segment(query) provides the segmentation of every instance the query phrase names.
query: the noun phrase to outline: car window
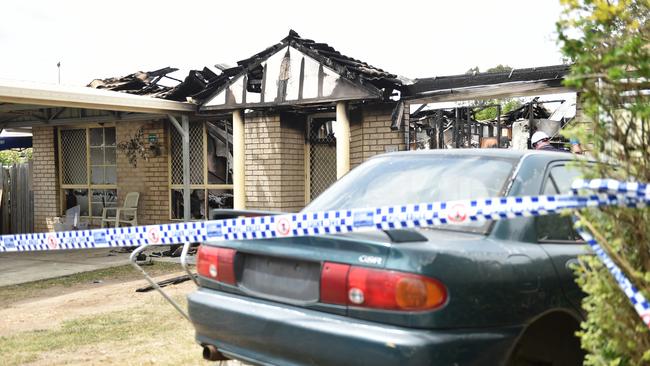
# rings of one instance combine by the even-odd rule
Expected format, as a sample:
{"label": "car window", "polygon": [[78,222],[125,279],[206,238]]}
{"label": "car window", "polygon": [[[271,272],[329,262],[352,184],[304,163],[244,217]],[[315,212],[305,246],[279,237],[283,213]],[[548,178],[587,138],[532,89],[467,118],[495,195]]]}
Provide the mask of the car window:
{"label": "car window", "polygon": [[[303,211],[310,212],[345,209],[366,208],[429,202],[434,202],[502,196],[515,164],[516,159],[460,155],[460,156],[435,154],[434,155],[381,157],[372,159],[356,168],[314,200]],[[458,230],[477,232],[486,232],[488,223],[469,221],[460,225],[447,225]]]}
{"label": "car window", "polygon": [[[554,215],[540,216],[536,218],[536,229],[539,242],[576,242],[581,241],[580,236],[575,232],[571,218],[567,216],[556,214]],[[547,195],[565,194],[570,192],[572,181],[581,176],[579,170],[575,167],[567,165],[554,165],[549,169],[549,173],[545,179],[542,194]]]}

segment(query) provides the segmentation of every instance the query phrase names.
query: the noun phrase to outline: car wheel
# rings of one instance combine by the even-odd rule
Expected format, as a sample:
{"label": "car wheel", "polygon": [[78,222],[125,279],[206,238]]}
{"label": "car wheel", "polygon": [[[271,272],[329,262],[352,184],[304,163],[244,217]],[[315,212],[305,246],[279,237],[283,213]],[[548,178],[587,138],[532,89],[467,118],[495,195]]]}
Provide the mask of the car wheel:
{"label": "car wheel", "polygon": [[507,366],[579,366],[583,364],[584,352],[580,346],[580,340],[575,334],[579,327],[579,322],[569,314],[562,312],[555,312],[547,315],[534,322],[524,332],[514,349]]}

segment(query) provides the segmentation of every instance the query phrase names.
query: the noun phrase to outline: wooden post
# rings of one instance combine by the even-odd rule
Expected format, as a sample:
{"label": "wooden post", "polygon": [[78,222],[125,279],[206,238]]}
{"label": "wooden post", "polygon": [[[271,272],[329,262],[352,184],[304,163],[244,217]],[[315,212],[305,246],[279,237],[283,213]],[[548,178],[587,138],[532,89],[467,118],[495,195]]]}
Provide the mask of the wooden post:
{"label": "wooden post", "polygon": [[501,123],[500,119],[501,115],[501,106],[499,103],[497,106],[497,115],[496,126],[497,130],[496,132],[497,144],[497,148],[501,148],[501,137],[502,133],[501,128]]}
{"label": "wooden post", "polygon": [[183,192],[184,214],[184,221],[188,223],[191,219],[190,176],[190,156],[189,146],[190,142],[189,133],[190,135],[189,118],[187,115],[182,115],[181,118],[182,128],[184,132],[182,135],[182,144],[183,166]]}

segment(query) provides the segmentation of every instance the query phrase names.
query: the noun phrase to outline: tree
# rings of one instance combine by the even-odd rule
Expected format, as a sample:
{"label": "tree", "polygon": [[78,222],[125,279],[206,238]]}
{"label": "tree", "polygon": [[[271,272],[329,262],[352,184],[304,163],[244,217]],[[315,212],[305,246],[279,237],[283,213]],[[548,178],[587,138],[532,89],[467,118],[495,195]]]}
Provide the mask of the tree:
{"label": "tree", "polygon": [[10,150],[0,151],[0,166],[8,166],[19,163],[25,162],[31,159],[32,153],[32,149],[30,148],[22,151]]}
{"label": "tree", "polygon": [[[641,90],[647,90],[650,77],[650,0],[562,0],[564,11],[557,25],[560,44],[563,52],[573,63],[570,74],[565,81],[566,85],[581,91],[579,100],[583,113],[582,119],[590,122],[577,124],[566,134],[589,145],[596,164],[581,163],[586,178],[601,177],[650,182],[650,96]],[[582,305],[589,313],[579,333],[583,348],[588,352],[585,365],[647,365],[650,361],[650,333],[604,266],[594,257],[587,256],[581,259],[582,265],[577,268],[578,282],[587,295]],[[610,207],[600,210],[584,210],[579,213],[581,218],[579,224],[592,227],[600,243],[646,297],[650,297],[650,210]]]}
{"label": "tree", "polygon": [[[501,114],[504,114],[521,106],[521,102],[519,99],[509,98],[503,99],[495,99],[478,101],[471,106],[475,107],[479,107],[492,104],[501,104],[502,108]],[[475,113],[474,117],[478,121],[491,120],[495,120],[497,116],[497,107],[488,107]],[[510,72],[513,68],[507,65],[500,64],[494,67],[490,68],[485,72]],[[480,67],[476,66],[469,69],[465,74],[469,75],[471,74],[480,73]]]}
{"label": "tree", "polygon": [[[501,104],[501,115],[502,115],[520,107],[522,104],[521,100],[516,98],[507,98],[503,99],[495,99],[491,100],[479,101],[475,106],[480,106],[494,104]],[[474,116],[477,121],[494,120],[497,118],[497,107],[493,106],[494,107],[488,107],[477,112],[476,112]]]}
{"label": "tree", "polygon": [[470,75],[475,74],[480,72],[480,70],[478,66],[476,66],[469,69],[465,72],[465,74]]}
{"label": "tree", "polygon": [[488,69],[487,72],[491,73],[502,72],[509,72],[514,69],[513,68],[507,65],[504,65],[500,64],[496,66]]}

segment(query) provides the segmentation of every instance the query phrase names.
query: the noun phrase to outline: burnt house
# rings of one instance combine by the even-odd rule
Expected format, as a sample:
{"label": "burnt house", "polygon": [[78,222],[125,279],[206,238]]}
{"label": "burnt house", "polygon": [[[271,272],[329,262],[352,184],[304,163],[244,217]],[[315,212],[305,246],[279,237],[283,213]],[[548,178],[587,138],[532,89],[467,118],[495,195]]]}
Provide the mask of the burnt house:
{"label": "burnt house", "polygon": [[[103,208],[121,206],[128,192],[139,192],[138,224],[149,224],[179,220],[199,220],[209,218],[211,209],[226,208],[297,211],[350,169],[376,154],[407,149],[407,139],[403,129],[391,129],[395,115],[409,117],[397,101],[405,86],[400,77],[343,54],[326,44],[303,38],[293,31],[278,43],[230,67],[218,65],[215,69],[192,70],[184,77],[175,78],[171,67],[119,77],[93,80],[87,87],[79,87],[0,81],[0,129],[31,132],[33,136],[33,186],[35,231],[53,230],[55,219],[71,207],[80,206],[81,218],[94,228],[101,224]],[[136,151],[136,159],[129,159],[125,146],[132,146]]]}

